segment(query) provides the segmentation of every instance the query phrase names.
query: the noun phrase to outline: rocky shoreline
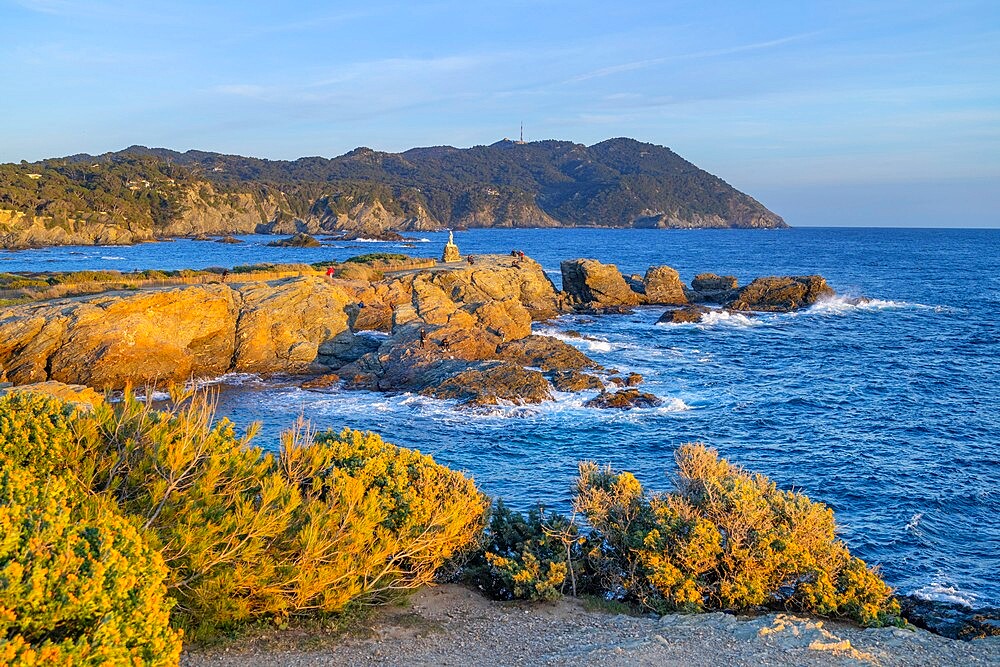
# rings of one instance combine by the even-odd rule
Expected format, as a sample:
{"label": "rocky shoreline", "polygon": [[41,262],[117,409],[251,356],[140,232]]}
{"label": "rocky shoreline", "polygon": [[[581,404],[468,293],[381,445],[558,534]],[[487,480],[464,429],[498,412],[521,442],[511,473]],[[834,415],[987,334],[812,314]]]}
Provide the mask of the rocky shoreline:
{"label": "rocky shoreline", "polygon": [[[633,389],[642,379],[606,369],[566,342],[532,333],[532,323],[574,312],[605,313],[656,305],[692,310],[692,303],[722,302],[725,308],[741,310],[794,310],[834,293],[820,276],[761,278],[739,290],[734,279],[697,277],[689,289],[672,267],[651,267],[644,276],[623,277],[616,267],[585,258],[562,262],[563,290],[559,292],[538,263],[515,253],[511,256],[485,255],[441,263],[433,268],[395,271],[387,274],[358,265],[340,278],[316,274],[266,282],[239,282],[239,276],[175,288],[142,289],[34,302],[0,309],[0,381],[20,385],[52,380],[110,391],[132,385],[159,385],[233,373],[310,375],[310,389],[339,382],[346,388],[393,392],[414,392],[471,406],[539,402],[552,399],[552,392],[605,391],[617,392],[590,402],[591,407],[633,408],[657,405],[656,397]],[[720,281],[729,286],[723,299],[717,286]],[[711,312],[704,305],[696,313]]]}

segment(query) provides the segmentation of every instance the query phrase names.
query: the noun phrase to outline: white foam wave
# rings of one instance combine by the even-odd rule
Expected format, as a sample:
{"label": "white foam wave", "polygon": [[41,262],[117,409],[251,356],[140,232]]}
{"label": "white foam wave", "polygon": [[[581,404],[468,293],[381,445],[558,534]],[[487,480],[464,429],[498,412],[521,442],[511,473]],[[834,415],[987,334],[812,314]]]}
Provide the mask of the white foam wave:
{"label": "white foam wave", "polygon": [[546,327],[542,327],[532,333],[544,336],[555,338],[562,341],[577,347],[583,347],[592,352],[610,352],[621,347],[613,343],[590,336],[570,336],[556,329]]}
{"label": "white foam wave", "polygon": [[718,326],[741,327],[752,327],[761,326],[765,323],[758,318],[750,317],[740,313],[734,313],[722,310],[714,310],[703,315],[702,319],[696,326],[706,328]]}
{"label": "white foam wave", "polygon": [[384,243],[388,241],[385,241],[380,239],[362,238],[350,239],[351,243]]}
{"label": "white foam wave", "polygon": [[209,378],[196,378],[187,385],[191,388],[199,389],[204,387],[218,385],[241,386],[263,382],[263,378],[257,374],[247,373],[228,373],[217,377]]}
{"label": "white foam wave", "polygon": [[875,311],[912,308],[925,308],[929,306],[901,301],[852,297],[841,295],[822,299],[809,308],[806,312],[820,314],[843,314],[856,311]]}
{"label": "white foam wave", "polygon": [[692,405],[687,404],[682,398],[671,398],[663,402],[665,403],[656,410],[659,412],[665,412],[665,413],[689,411],[694,409]]}
{"label": "white foam wave", "polygon": [[109,261],[120,260],[124,260],[125,258],[126,257],[118,256],[101,256],[100,259],[103,260]]}
{"label": "white foam wave", "polygon": [[916,597],[924,600],[956,604],[971,608],[976,607],[976,600],[977,596],[973,593],[961,590],[957,586],[935,581],[920,588],[913,590],[911,594]]}

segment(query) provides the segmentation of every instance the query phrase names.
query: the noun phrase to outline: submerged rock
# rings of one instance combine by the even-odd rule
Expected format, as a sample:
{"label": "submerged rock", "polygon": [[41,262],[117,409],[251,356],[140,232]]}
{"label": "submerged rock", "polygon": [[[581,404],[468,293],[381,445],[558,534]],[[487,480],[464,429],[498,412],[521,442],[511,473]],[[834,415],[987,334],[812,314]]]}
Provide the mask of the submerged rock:
{"label": "submerged rock", "polygon": [[598,378],[592,375],[575,370],[559,370],[551,372],[548,376],[556,390],[563,392],[577,392],[589,390],[604,390],[604,383]]}
{"label": "submerged rock", "polygon": [[823,277],[817,275],[804,276],[765,277],[757,278],[739,292],[738,296],[726,304],[729,309],[741,311],[757,311],[786,312],[812,305],[821,298],[833,296],[834,292],[827,284]]}
{"label": "submerged rock", "polygon": [[681,308],[669,310],[663,313],[657,321],[657,324],[664,323],[680,324],[683,323],[697,323],[702,321],[704,315],[712,311],[711,309],[703,306],[694,305]]}
{"label": "submerged rock", "polygon": [[629,410],[636,408],[645,408],[656,407],[662,404],[661,400],[653,394],[632,388],[611,392],[603,392],[586,402],[583,406],[592,408]]}
{"label": "submerged rock", "polygon": [[325,374],[299,384],[302,389],[318,389],[331,387],[340,381],[340,377],[336,374]]}
{"label": "submerged rock", "polygon": [[225,244],[242,244],[243,241],[230,235],[227,235],[222,237],[215,240],[215,242]]}

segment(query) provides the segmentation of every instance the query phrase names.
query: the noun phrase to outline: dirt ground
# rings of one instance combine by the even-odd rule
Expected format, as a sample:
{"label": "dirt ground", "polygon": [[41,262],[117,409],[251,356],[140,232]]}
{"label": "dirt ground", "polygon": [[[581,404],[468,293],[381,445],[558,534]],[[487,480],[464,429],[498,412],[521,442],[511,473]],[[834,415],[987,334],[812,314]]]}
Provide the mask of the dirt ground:
{"label": "dirt ground", "polygon": [[551,604],[490,601],[471,589],[455,585],[444,585],[420,591],[405,604],[383,608],[359,630],[348,635],[320,629],[265,633],[218,648],[186,651],[180,663],[186,667],[249,667],[335,665],[670,665],[699,666],[788,665],[946,665],[952,667],[971,665],[1000,665],[1000,637],[966,642],[947,639],[921,630],[863,629],[846,624],[786,614],[771,614],[755,618],[740,618],[722,613],[635,617],[588,609],[585,602],[567,598]]}

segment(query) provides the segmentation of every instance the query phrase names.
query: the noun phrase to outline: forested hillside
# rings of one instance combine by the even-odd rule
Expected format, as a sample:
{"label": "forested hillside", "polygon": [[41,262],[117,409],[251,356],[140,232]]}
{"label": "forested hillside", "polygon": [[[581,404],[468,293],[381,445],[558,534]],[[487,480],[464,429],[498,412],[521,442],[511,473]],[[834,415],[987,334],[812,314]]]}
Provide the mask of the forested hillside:
{"label": "forested hillside", "polygon": [[99,156],[77,155],[34,163],[0,165],[0,232],[4,245],[73,242],[128,242],[161,236],[204,233],[289,232],[296,231],[377,234],[385,232],[456,227],[610,226],[621,227],[785,227],[784,221],[752,198],[663,147],[622,138],[589,146],[560,141],[522,143],[507,141],[465,149],[446,147],[417,148],[397,154],[359,148],[337,158],[307,157],[292,161],[277,161],[197,151],[180,152],[136,146]]}

